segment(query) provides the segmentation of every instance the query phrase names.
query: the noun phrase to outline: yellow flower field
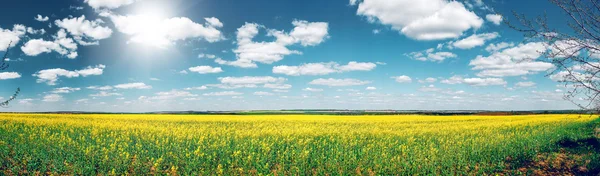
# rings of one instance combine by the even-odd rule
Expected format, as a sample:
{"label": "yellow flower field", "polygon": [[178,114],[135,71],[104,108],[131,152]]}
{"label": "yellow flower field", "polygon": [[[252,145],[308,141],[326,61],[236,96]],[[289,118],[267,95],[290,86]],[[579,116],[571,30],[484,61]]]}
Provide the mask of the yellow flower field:
{"label": "yellow flower field", "polygon": [[354,174],[397,175],[443,175],[488,174],[505,170],[510,163],[522,162],[533,158],[537,153],[558,150],[558,140],[586,138],[593,130],[593,124],[598,122],[597,116],[581,115],[464,116],[387,115],[383,116],[286,115],[110,115],[0,114],[0,171],[8,175],[35,174],[125,175],[168,174],[193,175],[270,175],[275,174],[298,175],[350,175]]}

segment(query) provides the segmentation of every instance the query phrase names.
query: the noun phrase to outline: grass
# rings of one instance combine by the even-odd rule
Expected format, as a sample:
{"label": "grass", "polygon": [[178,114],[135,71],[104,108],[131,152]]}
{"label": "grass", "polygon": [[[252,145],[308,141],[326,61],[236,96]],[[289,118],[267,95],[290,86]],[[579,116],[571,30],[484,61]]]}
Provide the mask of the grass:
{"label": "grass", "polygon": [[[256,175],[275,174],[298,175],[416,175],[478,175],[500,173],[529,173],[538,168],[535,164],[541,154],[551,154],[565,148],[572,152],[579,149],[564,147],[565,139],[579,144],[581,139],[587,139],[593,136],[595,124],[600,122],[597,117],[586,115],[463,116],[433,116],[411,115],[369,116],[294,115],[101,115],[17,114],[0,114],[0,172],[6,175],[39,174],[115,175],[130,174],[138,175],[155,174],[208,175]],[[585,166],[589,173],[596,166],[594,162],[584,163],[587,158],[598,156],[597,152],[579,157],[582,162],[574,162],[573,167]]]}

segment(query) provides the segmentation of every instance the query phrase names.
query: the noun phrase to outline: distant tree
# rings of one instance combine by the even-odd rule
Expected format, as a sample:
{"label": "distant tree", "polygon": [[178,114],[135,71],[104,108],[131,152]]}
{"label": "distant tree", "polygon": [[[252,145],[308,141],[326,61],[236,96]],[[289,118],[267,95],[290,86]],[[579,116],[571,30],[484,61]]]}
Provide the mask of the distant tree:
{"label": "distant tree", "polygon": [[[9,66],[9,64],[7,62],[8,55],[10,47],[10,46],[12,42],[10,42],[2,58],[2,61],[0,61],[0,70],[6,70]],[[11,96],[6,100],[2,102],[0,102],[0,107],[8,107],[10,102],[14,101],[20,92],[20,88],[17,88],[14,94]]]}
{"label": "distant tree", "polygon": [[[505,22],[512,28],[524,33],[529,40],[535,40],[547,43],[548,49],[542,52],[542,56],[550,59],[556,68],[546,76],[563,83],[567,90],[564,96],[565,99],[571,101],[582,109],[600,111],[600,5],[600,1],[596,0],[548,0],[553,4],[559,7],[563,12],[568,20],[565,22],[557,22],[560,26],[560,30],[556,26],[550,27],[548,23],[548,19],[546,14],[533,19],[528,18],[524,15],[513,11],[513,15],[518,19],[515,23],[508,21]],[[578,100],[583,100],[587,103],[578,103]]]}

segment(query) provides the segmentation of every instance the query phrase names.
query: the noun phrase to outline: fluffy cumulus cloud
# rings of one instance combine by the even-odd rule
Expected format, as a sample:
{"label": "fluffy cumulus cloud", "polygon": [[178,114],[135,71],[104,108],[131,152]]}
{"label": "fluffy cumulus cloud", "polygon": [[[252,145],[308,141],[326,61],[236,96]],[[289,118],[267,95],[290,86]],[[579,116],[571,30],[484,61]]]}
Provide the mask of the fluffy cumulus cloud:
{"label": "fluffy cumulus cloud", "polygon": [[92,21],[86,20],[84,15],[80,16],[82,17],[66,18],[59,20],[55,21],[56,26],[64,29],[71,35],[72,35],[77,42],[82,45],[97,45],[99,40],[109,38],[113,32],[110,28],[102,26],[103,21],[99,19]]}
{"label": "fluffy cumulus cloud", "polygon": [[173,45],[174,42],[189,39],[203,39],[209,42],[216,42],[224,39],[222,32],[217,29],[224,25],[216,18],[206,18],[206,24],[199,24],[186,17],[177,17],[165,19],[146,15],[128,15],[126,16],[114,14],[107,14],[107,15],[115,25],[116,29],[120,32],[130,36],[128,43],[134,43],[147,45],[156,47],[163,48]]}
{"label": "fluffy cumulus cloud", "polygon": [[95,75],[101,75],[103,74],[103,70],[105,67],[105,65],[101,65],[93,66],[89,66],[81,70],[77,70],[73,71],[67,70],[60,68],[55,68],[51,69],[41,70],[33,74],[32,76],[37,77],[37,82],[40,83],[45,83],[49,85],[56,85],[56,84],[60,77],[72,78],[81,76],[84,77]]}
{"label": "fluffy cumulus cloud", "polygon": [[190,87],[183,89],[186,90],[205,90],[209,88],[206,86],[200,86],[198,87]]}
{"label": "fluffy cumulus cloud", "polygon": [[117,96],[122,96],[122,94],[121,93],[111,92],[104,91],[100,91],[100,92],[94,94],[90,94],[89,96],[94,97],[102,97]]}
{"label": "fluffy cumulus cloud", "polygon": [[439,82],[446,84],[467,84],[473,86],[485,86],[502,85],[506,85],[507,83],[506,81],[500,78],[464,78],[461,76],[453,76],[449,78],[441,81]]}
{"label": "fluffy cumulus cloud", "polygon": [[424,51],[418,52],[413,52],[406,54],[405,55],[413,59],[421,61],[426,61],[441,62],[449,58],[456,58],[457,56],[456,54],[449,52],[435,52],[435,49],[431,48]]}
{"label": "fluffy cumulus cloud", "polygon": [[481,70],[476,76],[485,77],[494,77],[517,76],[532,74],[544,71],[554,67],[551,63],[539,61],[537,60],[546,49],[547,47],[544,43],[536,42],[530,42],[532,43],[520,44],[514,47],[505,49],[499,52],[493,53],[492,55],[485,57],[480,55],[470,61],[469,65],[473,66],[472,70]]}
{"label": "fluffy cumulus cloud", "polygon": [[412,82],[412,78],[406,75],[402,75],[400,76],[390,77],[393,78],[396,82],[401,83],[408,83]]}
{"label": "fluffy cumulus cloud", "polygon": [[43,53],[47,53],[56,52],[61,55],[71,59],[75,59],[78,55],[77,51],[76,51],[78,47],[76,43],[75,43],[73,39],[67,37],[67,33],[63,28],[57,32],[57,34],[53,36],[54,41],[47,41],[43,39],[34,39],[30,40],[21,47],[21,49],[26,55],[31,56],[36,56]]}
{"label": "fluffy cumulus cloud", "polygon": [[242,77],[219,77],[220,84],[207,84],[203,86],[208,88],[211,87],[223,89],[228,89],[251,88],[257,88],[261,86],[265,88],[280,90],[287,89],[291,88],[292,86],[284,83],[287,79],[279,77],[263,76],[244,76]]}
{"label": "fluffy cumulus cloud", "polygon": [[14,25],[12,30],[10,29],[4,29],[0,27],[0,51],[6,51],[7,47],[7,46],[12,47],[16,46],[19,42],[22,37],[27,33],[27,29],[24,25],[16,24],[18,25]]}
{"label": "fluffy cumulus cloud", "polygon": [[242,95],[244,94],[240,92],[230,91],[223,91],[221,92],[213,92],[202,94],[205,96],[231,96]]}
{"label": "fluffy cumulus cloud", "polygon": [[261,91],[256,91],[258,92],[254,92],[253,95],[262,96],[270,96],[275,95],[273,93]]}
{"label": "fluffy cumulus cloud", "polygon": [[425,92],[437,92],[443,90],[439,88],[434,86],[435,85],[429,85],[427,86],[423,86],[418,89],[418,91]]}
{"label": "fluffy cumulus cloud", "polygon": [[303,64],[299,66],[289,66],[285,65],[277,66],[273,67],[273,73],[279,74],[283,74],[291,76],[310,75],[324,75],[332,73],[337,73],[353,71],[370,71],[376,67],[376,63],[364,62],[358,62],[352,61],[345,65],[341,65],[335,62],[322,63],[309,63]]}
{"label": "fluffy cumulus cloud", "polygon": [[39,14],[34,18],[36,21],[43,22],[45,22],[49,20],[49,17],[47,16],[43,16]]}
{"label": "fluffy cumulus cloud", "polygon": [[243,84],[262,84],[273,83],[282,82],[286,80],[287,79],[283,78],[279,77],[279,78],[268,76],[246,76],[242,77],[221,77],[217,79],[223,84],[231,84],[233,85],[238,84],[236,85]]}
{"label": "fluffy cumulus cloud", "polygon": [[288,89],[292,88],[292,85],[288,84],[277,83],[275,84],[268,83],[263,85],[264,88],[275,89]]}
{"label": "fluffy cumulus cloud", "polygon": [[96,90],[110,90],[114,88],[111,86],[88,86],[87,89]]}
{"label": "fluffy cumulus cloud", "polygon": [[199,95],[191,93],[187,91],[175,90],[160,92],[155,93],[155,96],[149,97],[145,97],[141,99],[154,100],[167,100],[185,97],[191,98],[189,97],[195,97],[199,96]]}
{"label": "fluffy cumulus cloud", "polygon": [[418,40],[435,40],[453,38],[457,38],[462,35],[464,31],[471,29],[479,29],[484,21],[474,13],[465,8],[462,3],[457,1],[435,0],[397,0],[393,1],[387,0],[363,0],[360,2],[354,1],[358,6],[357,14],[365,17],[372,22],[377,22],[385,25],[389,25],[395,30],[399,31],[409,37]]}
{"label": "fluffy cumulus cloud", "polygon": [[118,8],[122,6],[128,5],[133,3],[137,0],[84,0],[84,2],[88,4],[91,7],[95,9],[113,9]]}
{"label": "fluffy cumulus cloud", "polygon": [[517,87],[532,87],[536,85],[536,83],[529,81],[525,82],[519,82],[514,85]]}
{"label": "fluffy cumulus cloud", "polygon": [[128,83],[115,85],[114,88],[123,89],[150,89],[153,87],[151,86],[141,82],[136,82],[134,83]]}
{"label": "fluffy cumulus cloud", "polygon": [[52,91],[51,92],[55,94],[59,94],[61,93],[65,94],[68,93],[72,93],[72,92],[81,90],[81,88],[64,87],[63,87],[59,88],[56,88]]}
{"label": "fluffy cumulus cloud", "polygon": [[318,78],[308,83],[314,85],[334,86],[355,86],[368,84],[371,82],[369,81],[365,81],[354,79],[347,78],[345,79],[338,79],[330,78],[326,79],[322,78]]}
{"label": "fluffy cumulus cloud", "polygon": [[190,67],[188,70],[192,72],[200,73],[201,74],[218,73],[223,72],[223,70],[221,68],[221,67],[202,66],[201,66],[198,66],[194,67]]}
{"label": "fluffy cumulus cloud", "polygon": [[507,82],[500,78],[465,78],[463,81],[463,83],[474,86],[483,86],[500,85],[506,85],[507,83]]}
{"label": "fluffy cumulus cloud", "polygon": [[302,91],[317,92],[322,92],[323,90],[324,89],[320,89],[308,87],[301,90],[304,90]]}
{"label": "fluffy cumulus cloud", "polygon": [[487,15],[486,16],[486,20],[491,22],[496,25],[500,25],[501,21],[502,23],[503,17],[501,15],[497,14],[489,14]]}
{"label": "fluffy cumulus cloud", "polygon": [[484,45],[486,41],[494,39],[498,37],[499,37],[499,35],[496,31],[492,33],[474,34],[466,38],[451,43],[451,46],[461,49],[470,49],[475,47]]}
{"label": "fluffy cumulus cloud", "polygon": [[63,99],[63,97],[61,95],[57,94],[49,94],[44,96],[42,101],[47,102],[55,102],[62,101]]}
{"label": "fluffy cumulus cloud", "polygon": [[501,43],[494,44],[494,43],[488,45],[485,49],[487,51],[493,53],[500,51],[505,48],[512,47],[514,47],[514,43],[501,42]]}
{"label": "fluffy cumulus cloud", "polygon": [[270,64],[282,60],[285,56],[293,54],[303,54],[299,51],[287,48],[295,44],[299,44],[303,46],[315,46],[323,42],[329,37],[328,30],[328,23],[322,22],[311,22],[300,20],[296,20],[291,23],[295,26],[290,33],[285,33],[287,32],[271,29],[267,29],[267,35],[276,38],[275,41],[269,42],[257,42],[252,40],[259,34],[260,29],[265,27],[255,23],[248,23],[237,29],[237,34],[236,38],[238,46],[237,48],[233,50],[237,57],[235,61],[227,61],[220,58],[214,61],[220,64],[229,65],[245,68],[253,68],[257,67],[256,62],[266,64]]}
{"label": "fluffy cumulus cloud", "polygon": [[0,80],[14,79],[22,77],[20,76],[22,75],[16,72],[1,72],[0,75]]}
{"label": "fluffy cumulus cloud", "polygon": [[420,80],[417,82],[422,83],[433,83],[437,81],[437,79],[435,78],[429,77],[423,80]]}

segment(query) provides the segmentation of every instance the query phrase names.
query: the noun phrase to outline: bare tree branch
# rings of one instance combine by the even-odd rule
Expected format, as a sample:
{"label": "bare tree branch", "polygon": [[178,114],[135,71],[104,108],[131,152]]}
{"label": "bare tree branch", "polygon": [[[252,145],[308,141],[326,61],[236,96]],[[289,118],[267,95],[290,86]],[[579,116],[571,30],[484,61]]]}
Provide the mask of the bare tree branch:
{"label": "bare tree branch", "polygon": [[[2,60],[0,64],[0,70],[4,70],[8,68],[9,66],[9,64],[7,62],[9,50],[12,43],[12,40],[8,45],[6,50],[2,58],[0,59]],[[19,94],[20,92],[20,88],[17,88],[17,89],[13,95],[9,97],[10,98],[2,102],[0,102],[0,107],[8,107],[10,103],[10,102],[14,101]]]}
{"label": "bare tree branch", "polygon": [[[542,52],[542,56],[549,59],[556,67],[546,75],[564,84],[567,90],[564,98],[583,109],[592,110],[596,111],[600,110],[600,3],[596,0],[548,0],[563,11],[568,21],[565,23],[571,30],[564,30],[564,28],[553,28],[548,24],[548,20],[545,14],[532,19],[528,18],[524,15],[513,11],[513,15],[517,18],[516,23],[506,22],[509,27],[524,34],[528,39],[543,42],[547,45],[547,50]],[[581,102],[586,100],[586,104]]]}

